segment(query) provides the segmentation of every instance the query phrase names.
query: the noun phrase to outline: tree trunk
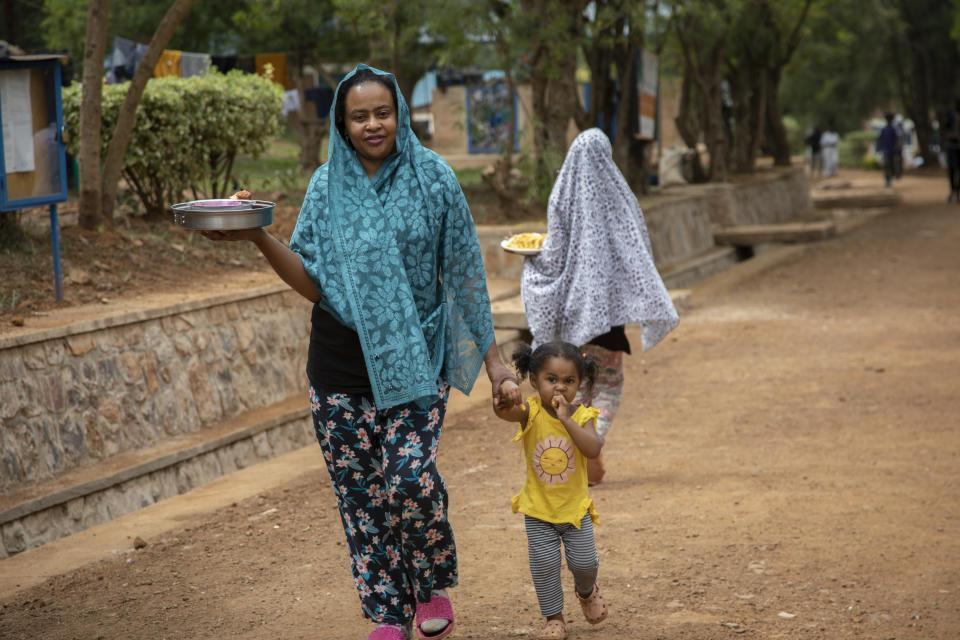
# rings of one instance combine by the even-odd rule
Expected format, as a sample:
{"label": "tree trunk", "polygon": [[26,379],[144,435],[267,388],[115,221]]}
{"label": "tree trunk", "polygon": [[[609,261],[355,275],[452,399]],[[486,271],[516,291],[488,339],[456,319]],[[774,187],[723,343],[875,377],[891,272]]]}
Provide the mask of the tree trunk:
{"label": "tree trunk", "polygon": [[85,229],[95,229],[102,223],[100,166],[101,136],[102,69],[105,56],[109,9],[109,0],[91,0],[88,10],[84,64],[78,161],[79,167],[79,225]]}
{"label": "tree trunk", "polygon": [[703,120],[695,105],[703,104],[696,96],[697,87],[693,81],[693,75],[689,68],[689,62],[686,66],[683,76],[678,113],[674,120],[677,130],[687,147],[694,151],[692,158],[692,182],[697,183],[705,182],[707,178],[706,171],[701,162],[697,147],[701,139],[702,131],[700,124]]}
{"label": "tree trunk", "polygon": [[193,5],[195,0],[175,0],[157,28],[145,54],[138,66],[119,112],[117,122],[111,139],[103,170],[102,185],[102,217],[112,223],[112,219],[116,201],[122,169],[135,120],[137,107],[150,77],[159,58],[174,32],[176,28]]}
{"label": "tree trunk", "polygon": [[775,166],[791,166],[791,152],[786,129],[783,123],[779,105],[778,89],[780,81],[781,68],[768,68],[766,72],[766,119],[767,141],[772,153]]}

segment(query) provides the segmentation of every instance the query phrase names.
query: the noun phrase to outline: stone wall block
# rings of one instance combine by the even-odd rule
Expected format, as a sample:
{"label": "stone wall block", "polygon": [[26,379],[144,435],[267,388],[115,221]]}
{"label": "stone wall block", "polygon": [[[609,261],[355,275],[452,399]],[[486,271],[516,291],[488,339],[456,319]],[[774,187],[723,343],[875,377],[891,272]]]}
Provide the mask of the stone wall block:
{"label": "stone wall block", "polygon": [[86,441],[83,427],[78,423],[76,419],[66,419],[59,423],[59,439],[63,449],[64,457],[66,458],[67,466],[72,467],[86,458],[87,454]]}
{"label": "stone wall block", "polygon": [[221,351],[224,358],[231,361],[236,355],[236,339],[235,334],[228,325],[218,325],[216,332],[216,337]]}
{"label": "stone wall block", "polygon": [[143,374],[142,367],[143,354],[139,352],[128,350],[119,354],[117,361],[119,372],[122,380],[127,384],[134,383],[142,379]]}
{"label": "stone wall block", "polygon": [[177,495],[177,486],[175,469],[164,469],[153,473],[148,476],[149,485],[152,497],[155,502]]}
{"label": "stone wall block", "polygon": [[0,432],[0,479],[0,491],[5,491],[8,487],[17,485],[23,482],[26,476],[25,470],[21,461],[21,442],[10,429],[4,427]]}
{"label": "stone wall block", "polygon": [[86,449],[89,456],[94,459],[102,459],[106,454],[106,449],[103,435],[100,430],[96,409],[83,412],[80,421],[80,426],[83,430]]}
{"label": "stone wall block", "polygon": [[42,342],[23,347],[23,361],[27,370],[38,370],[46,367],[46,359]]}
{"label": "stone wall block", "polygon": [[25,394],[20,383],[13,381],[0,381],[0,419],[5,421],[15,416],[23,406],[25,399]]}
{"label": "stone wall block", "polygon": [[59,340],[51,340],[43,343],[45,351],[46,359],[47,364],[52,367],[58,366],[64,363],[67,351],[66,346],[66,341],[57,339]]}
{"label": "stone wall block", "polygon": [[17,520],[3,524],[0,530],[0,535],[2,538],[3,545],[7,554],[16,554],[26,550],[28,547],[28,535],[23,526],[22,520]]}
{"label": "stone wall block", "polygon": [[245,352],[249,350],[255,338],[255,333],[249,321],[240,321],[235,324],[234,327],[237,339],[237,346],[241,352]]}
{"label": "stone wall block", "polygon": [[193,351],[193,342],[187,334],[183,333],[177,333],[172,336],[174,346],[178,354],[182,357],[188,357]]}
{"label": "stone wall block", "polygon": [[183,494],[200,485],[219,476],[219,463],[215,455],[208,454],[179,464],[176,468],[176,481],[178,493]]}
{"label": "stone wall block", "polygon": [[156,393],[159,387],[157,363],[153,354],[148,352],[144,354],[142,363],[144,379],[148,393],[152,394]]}
{"label": "stone wall block", "polygon": [[143,328],[143,338],[141,342],[145,349],[153,353],[158,360],[162,362],[177,357],[172,343],[172,339],[161,330],[160,324],[156,322],[152,322]]}
{"label": "stone wall block", "polygon": [[91,335],[87,333],[66,337],[66,343],[71,355],[78,358],[87,354],[96,347]]}
{"label": "stone wall block", "polygon": [[42,383],[41,394],[43,400],[44,408],[54,414],[61,414],[65,410],[67,403],[62,377],[59,372],[55,372],[42,375],[41,378]]}
{"label": "stone wall block", "polygon": [[43,464],[48,472],[51,476],[62,470],[64,465],[64,455],[63,446],[60,440],[60,432],[56,424],[51,419],[41,419],[41,425]]}
{"label": "stone wall block", "polygon": [[120,371],[117,361],[117,355],[112,355],[102,359],[97,362],[97,370],[98,380],[103,389],[107,391],[111,391],[122,382]]}
{"label": "stone wall block", "polygon": [[23,348],[15,347],[4,352],[0,358],[0,382],[16,382],[22,379],[26,374],[23,356]]}
{"label": "stone wall block", "polygon": [[231,303],[224,305],[224,311],[228,320],[232,323],[238,321],[242,315],[239,306],[236,302],[231,302]]}
{"label": "stone wall block", "polygon": [[194,402],[202,424],[207,425],[214,423],[223,415],[223,410],[217,397],[214,393],[206,368],[195,358],[188,366],[189,385],[193,395]]}
{"label": "stone wall block", "polygon": [[236,393],[236,388],[233,382],[231,370],[228,368],[224,368],[215,371],[211,371],[211,378],[215,383],[216,392],[218,399],[219,405],[222,409],[222,414],[224,417],[236,415],[241,411],[241,406]]}
{"label": "stone wall block", "polygon": [[85,496],[81,496],[68,501],[65,505],[66,515],[72,522],[77,523],[81,522],[83,517],[84,511]]}
{"label": "stone wall block", "polygon": [[271,458],[271,447],[267,435],[262,432],[255,435],[251,438],[251,443],[258,460],[265,460]]}

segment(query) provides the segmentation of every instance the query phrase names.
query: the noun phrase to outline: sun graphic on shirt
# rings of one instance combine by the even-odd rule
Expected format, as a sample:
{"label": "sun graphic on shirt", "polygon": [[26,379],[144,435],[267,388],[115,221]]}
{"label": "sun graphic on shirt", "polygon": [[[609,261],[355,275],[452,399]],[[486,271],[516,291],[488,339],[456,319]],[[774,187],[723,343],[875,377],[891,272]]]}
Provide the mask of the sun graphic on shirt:
{"label": "sun graphic on shirt", "polygon": [[552,435],[538,442],[533,454],[533,466],[540,480],[549,485],[566,483],[569,475],[575,468],[574,448],[564,437]]}

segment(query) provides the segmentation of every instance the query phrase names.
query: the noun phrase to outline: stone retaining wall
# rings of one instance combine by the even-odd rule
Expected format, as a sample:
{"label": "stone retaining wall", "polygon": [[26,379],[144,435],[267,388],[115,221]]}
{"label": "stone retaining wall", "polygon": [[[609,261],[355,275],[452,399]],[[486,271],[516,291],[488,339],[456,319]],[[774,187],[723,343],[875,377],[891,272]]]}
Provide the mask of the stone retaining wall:
{"label": "stone retaining wall", "polygon": [[120,454],[196,431],[243,412],[275,403],[297,392],[305,393],[304,371],[309,333],[309,304],[282,284],[257,292],[188,303],[150,313],[141,312],[17,337],[0,338],[0,491],[5,493]]}
{"label": "stone retaining wall", "polygon": [[[640,202],[647,225],[656,264],[662,270],[708,252],[715,248],[714,229],[735,225],[768,224],[794,220],[810,213],[813,208],[809,186],[802,166],[764,171],[734,184],[696,185],[665,189],[654,196],[641,198]],[[528,224],[482,226],[478,231],[488,272],[504,278],[520,278],[523,256],[504,252],[498,244],[509,232],[546,231],[546,224]]]}

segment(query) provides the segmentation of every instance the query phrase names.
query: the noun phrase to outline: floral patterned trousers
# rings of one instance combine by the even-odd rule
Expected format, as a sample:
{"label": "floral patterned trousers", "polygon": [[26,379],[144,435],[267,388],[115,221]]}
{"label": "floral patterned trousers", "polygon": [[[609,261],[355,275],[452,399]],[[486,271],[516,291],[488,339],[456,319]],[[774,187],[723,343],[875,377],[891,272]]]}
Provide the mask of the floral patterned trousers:
{"label": "floral patterned trousers", "polygon": [[325,459],[337,501],[351,559],[351,567],[365,617],[377,623],[402,624],[413,619],[417,602],[428,602],[432,591],[457,585],[458,577],[455,543],[447,515],[448,498],[444,482],[436,466],[437,449],[450,386],[440,382],[437,395],[430,403],[415,402],[379,411],[368,396],[327,392],[311,384],[310,402],[316,434]]}
{"label": "floral patterned trousers", "polygon": [[594,357],[598,366],[598,373],[597,378],[592,388],[587,394],[583,388],[574,402],[591,406],[599,411],[597,422],[597,432],[601,438],[605,438],[620,404],[624,382],[623,365],[623,352],[610,350],[596,345],[588,344],[581,347],[584,352]]}

